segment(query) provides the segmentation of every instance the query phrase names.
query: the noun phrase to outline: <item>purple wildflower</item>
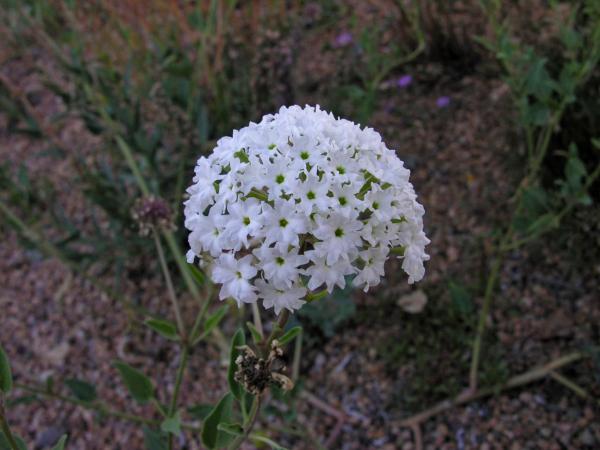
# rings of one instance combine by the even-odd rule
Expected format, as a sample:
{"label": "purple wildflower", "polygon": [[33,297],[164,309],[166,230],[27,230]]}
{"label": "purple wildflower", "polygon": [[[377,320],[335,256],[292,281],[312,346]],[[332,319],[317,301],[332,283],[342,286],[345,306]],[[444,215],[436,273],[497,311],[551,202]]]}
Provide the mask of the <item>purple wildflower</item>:
{"label": "purple wildflower", "polygon": [[344,31],[337,36],[335,40],[336,46],[341,47],[346,46],[353,42],[353,38],[352,34],[346,31]]}
{"label": "purple wildflower", "polygon": [[412,83],[413,79],[413,77],[412,76],[407,74],[408,75],[403,75],[402,77],[398,78],[397,83],[398,87],[403,88],[407,87]]}
{"label": "purple wildflower", "polygon": [[440,97],[436,100],[436,104],[438,108],[443,108],[447,107],[450,103],[451,101],[450,97],[446,96],[441,96],[443,97]]}

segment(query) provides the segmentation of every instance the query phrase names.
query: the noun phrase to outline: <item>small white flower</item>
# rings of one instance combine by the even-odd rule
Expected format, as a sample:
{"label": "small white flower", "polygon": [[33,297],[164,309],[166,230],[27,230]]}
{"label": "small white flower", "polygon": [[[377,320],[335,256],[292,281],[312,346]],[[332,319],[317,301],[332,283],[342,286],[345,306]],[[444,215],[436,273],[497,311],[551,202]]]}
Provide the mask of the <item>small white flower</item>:
{"label": "small white flower", "polygon": [[313,235],[321,241],[314,245],[316,255],[326,256],[327,264],[332,265],[340,258],[347,260],[354,259],[355,256],[362,243],[359,235],[363,225],[357,218],[357,214],[355,213],[349,217],[337,212],[331,213],[328,217],[316,216],[317,227],[313,231]]}
{"label": "small white flower", "polygon": [[395,211],[392,203],[394,200],[393,192],[388,189],[383,189],[377,184],[373,184],[370,191],[366,193],[364,200],[372,214],[380,223],[386,223],[394,218]]}
{"label": "small white flower", "polygon": [[248,248],[248,235],[254,235],[260,230],[261,226],[259,217],[261,212],[261,205],[259,201],[253,198],[230,204],[228,207],[229,216],[222,234],[222,238],[224,242],[228,242],[228,247],[236,251],[240,250],[241,247]]}
{"label": "small white flower", "polygon": [[313,264],[303,271],[304,274],[310,276],[308,287],[311,290],[316,290],[325,284],[328,292],[331,293],[336,285],[342,289],[345,287],[345,276],[353,274],[357,271],[348,261],[341,259],[332,264],[327,264],[326,258],[318,256],[314,251],[309,251],[305,253],[313,263]]}
{"label": "small white flower", "polygon": [[274,207],[266,204],[263,208],[263,213],[260,218],[263,227],[261,230],[261,236],[264,236],[265,242],[268,245],[274,242],[280,245],[288,245],[299,246],[299,236],[308,230],[306,217],[298,213],[294,202],[286,200],[276,200]]}
{"label": "small white flower", "polygon": [[256,282],[259,297],[263,299],[263,306],[267,309],[274,307],[275,314],[279,315],[279,314],[283,309],[287,309],[292,312],[295,310],[300,309],[306,302],[303,300],[307,292],[306,288],[293,286],[285,289],[277,289],[263,280],[259,279]]}
{"label": "small white flower", "polygon": [[306,256],[298,254],[298,249],[293,247],[287,250],[287,246],[277,246],[273,248],[264,245],[253,251],[253,253],[259,260],[262,266],[265,278],[275,287],[279,289],[290,288],[294,282],[298,279],[298,268],[309,261]]}
{"label": "small white flower", "polygon": [[219,299],[223,300],[230,297],[235,299],[240,306],[242,302],[247,303],[251,303],[257,300],[256,289],[249,281],[256,275],[257,269],[252,264],[252,256],[248,255],[238,260],[230,253],[223,253],[215,262],[212,273],[212,279],[217,283],[221,283],[222,285],[219,295]]}
{"label": "small white flower", "polygon": [[370,287],[379,284],[381,278],[384,274],[384,265],[390,248],[384,247],[373,247],[359,253],[359,257],[364,261],[364,267],[353,280],[353,286],[364,286],[363,291],[367,292]]}
{"label": "small white flower", "polygon": [[328,178],[320,179],[317,173],[317,169],[315,166],[310,172],[304,173],[305,179],[297,184],[294,194],[295,198],[300,200],[298,206],[308,217],[314,210],[319,211],[326,211],[332,203],[332,198],[328,196],[330,185],[327,181]]}

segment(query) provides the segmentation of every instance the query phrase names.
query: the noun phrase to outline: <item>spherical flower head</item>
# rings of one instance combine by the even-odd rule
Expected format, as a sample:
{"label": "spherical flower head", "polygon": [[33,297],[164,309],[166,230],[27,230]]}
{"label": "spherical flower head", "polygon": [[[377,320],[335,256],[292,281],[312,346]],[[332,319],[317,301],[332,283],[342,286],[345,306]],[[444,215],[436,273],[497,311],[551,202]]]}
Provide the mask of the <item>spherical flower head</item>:
{"label": "spherical flower head", "polygon": [[208,266],[213,281],[221,284],[220,299],[233,298],[240,304],[262,301],[264,308],[273,308],[278,315],[282,309],[297,310],[310,299],[311,291],[344,287],[348,276],[354,276],[353,285],[367,290],[379,283],[384,274],[384,265],[390,254],[400,258],[410,284],[424,277],[425,248],[429,241],[423,231],[423,209],[409,180],[410,174],[394,151],[388,149],[377,132],[313,107],[281,107],[277,114],[264,116],[262,120],[219,140],[212,154],[198,160],[193,184],[188,188],[189,199],[185,203],[185,225],[190,231],[188,261],[198,260]]}

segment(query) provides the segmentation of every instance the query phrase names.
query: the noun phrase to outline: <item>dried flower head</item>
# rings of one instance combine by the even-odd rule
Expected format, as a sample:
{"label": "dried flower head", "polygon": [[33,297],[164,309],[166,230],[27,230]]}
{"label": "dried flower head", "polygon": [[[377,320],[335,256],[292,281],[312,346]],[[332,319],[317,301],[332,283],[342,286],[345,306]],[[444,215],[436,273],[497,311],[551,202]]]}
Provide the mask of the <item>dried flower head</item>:
{"label": "dried flower head", "polygon": [[265,116],[259,124],[254,123],[219,140],[212,154],[198,160],[193,185],[187,190],[190,196],[185,205],[185,226],[190,230],[188,260],[211,261],[211,278],[221,284],[220,299],[233,298],[240,304],[261,300],[266,308],[274,307],[277,315],[284,307],[292,311],[301,307],[310,291],[324,287],[330,292],[337,286],[344,288],[346,275],[355,275],[353,284],[365,289],[377,285],[384,274],[384,264],[391,251],[403,260],[402,267],[409,276],[409,284],[420,280],[424,275],[425,247],[429,242],[423,231],[423,209],[409,180],[410,173],[393,151],[388,149],[377,132],[344,119],[338,119],[317,107],[281,107],[278,114]]}
{"label": "dried flower head", "polygon": [[149,235],[153,228],[164,229],[174,229],[174,225],[172,219],[171,209],[168,203],[163,199],[152,196],[148,196],[137,200],[134,206],[132,216],[137,223],[139,228],[140,234],[144,236]]}
{"label": "dried flower head", "polygon": [[293,382],[286,376],[280,372],[286,369],[282,359],[283,351],[277,341],[272,341],[271,350],[267,359],[259,358],[250,347],[244,345],[238,349],[242,352],[236,359],[237,370],[234,375],[234,379],[243,386],[246,391],[254,395],[260,395],[268,386],[275,385],[285,390],[289,390],[293,389]]}

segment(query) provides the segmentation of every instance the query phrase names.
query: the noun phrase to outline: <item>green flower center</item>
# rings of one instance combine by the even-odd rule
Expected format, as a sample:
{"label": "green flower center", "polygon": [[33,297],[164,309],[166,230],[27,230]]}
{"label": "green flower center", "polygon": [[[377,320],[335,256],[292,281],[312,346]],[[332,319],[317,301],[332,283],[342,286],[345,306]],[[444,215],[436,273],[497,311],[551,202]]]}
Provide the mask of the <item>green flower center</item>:
{"label": "green flower center", "polygon": [[247,224],[248,226],[251,222],[250,218],[246,216],[246,217],[243,218],[243,224],[247,226]]}
{"label": "green flower center", "polygon": [[334,233],[336,237],[341,237],[345,234],[344,233],[343,229],[339,228],[337,228]]}
{"label": "green flower center", "polygon": [[281,174],[278,174],[275,179],[276,183],[280,184],[284,182],[285,180],[285,176]]}
{"label": "green flower center", "polygon": [[280,227],[285,228],[287,226],[288,222],[285,218],[283,218],[279,220],[279,223]]}
{"label": "green flower center", "polygon": [[285,262],[285,260],[281,257],[277,257],[276,259],[276,263],[280,266],[282,266]]}
{"label": "green flower center", "polygon": [[315,193],[313,191],[309,191],[307,194],[307,198],[311,200],[314,200],[316,197]]}
{"label": "green flower center", "polygon": [[303,160],[307,160],[309,157],[310,156],[308,152],[306,151],[302,151],[300,154],[301,159]]}

